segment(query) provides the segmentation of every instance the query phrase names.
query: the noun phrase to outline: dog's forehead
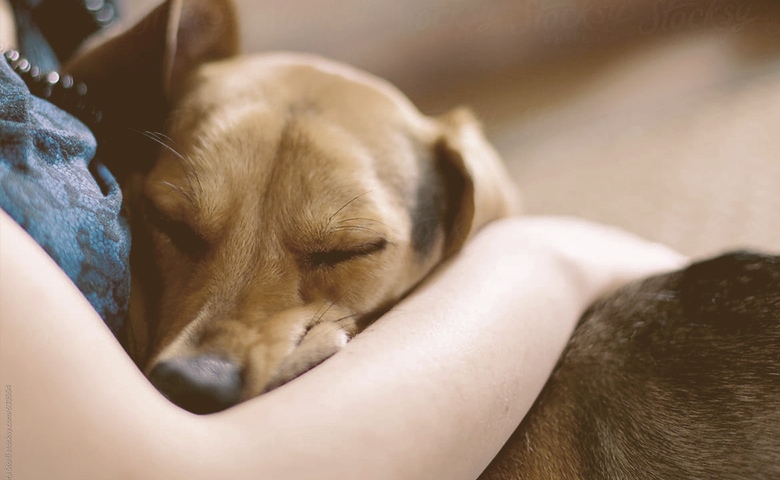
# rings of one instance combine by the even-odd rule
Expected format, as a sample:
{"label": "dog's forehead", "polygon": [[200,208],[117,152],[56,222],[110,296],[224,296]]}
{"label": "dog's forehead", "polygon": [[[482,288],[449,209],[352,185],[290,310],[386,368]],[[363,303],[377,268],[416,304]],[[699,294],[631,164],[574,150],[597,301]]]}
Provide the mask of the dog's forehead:
{"label": "dog's forehead", "polygon": [[[430,121],[393,87],[369,75],[339,64],[311,57],[279,55],[217,63],[204,67],[182,102],[173,126],[173,137],[183,149],[186,161],[195,165],[199,178],[194,184],[201,191],[195,197],[202,203],[201,210],[220,213],[210,218],[232,219],[240,210],[249,217],[266,211],[285,212],[287,222],[269,222],[265,225],[315,224],[349,203],[339,214],[376,217],[380,222],[394,215],[382,210],[404,211],[413,199],[422,160],[433,136]],[[171,155],[169,169],[182,170]]]}
{"label": "dog's forehead", "polygon": [[401,132],[385,132],[384,144],[373,143],[358,133],[330,123],[325,119],[314,116],[293,117],[280,122],[270,121],[263,116],[251,115],[233,133],[245,140],[212,144],[191,158],[202,164],[200,170],[207,178],[200,181],[203,199],[255,216],[267,217],[271,211],[283,218],[277,219],[265,218],[265,225],[286,226],[299,222],[311,226],[348,216],[388,217],[383,210],[393,205],[399,208],[410,195],[419,167],[419,153],[414,141]]}
{"label": "dog's forehead", "polygon": [[206,108],[219,110],[230,109],[235,111],[251,107],[268,109],[279,115],[292,115],[309,112],[329,116],[335,121],[346,116],[351,119],[372,119],[373,124],[384,122],[408,124],[409,128],[422,133],[431,131],[430,123],[403,94],[388,82],[347,65],[311,55],[279,53],[248,56],[204,65],[194,77],[191,87],[195,102]]}

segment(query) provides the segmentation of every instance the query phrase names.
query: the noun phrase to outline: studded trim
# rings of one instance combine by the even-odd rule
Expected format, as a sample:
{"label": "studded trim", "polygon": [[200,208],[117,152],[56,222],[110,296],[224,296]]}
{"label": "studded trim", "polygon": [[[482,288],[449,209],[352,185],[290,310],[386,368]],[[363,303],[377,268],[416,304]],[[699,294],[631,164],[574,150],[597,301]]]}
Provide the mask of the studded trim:
{"label": "studded trim", "polygon": [[103,118],[102,111],[89,101],[87,85],[82,82],[76,82],[71,75],[61,75],[57,72],[44,72],[21,55],[17,50],[10,49],[0,51],[13,69],[23,80],[32,94],[48,101],[71,114],[93,129],[101,123]]}

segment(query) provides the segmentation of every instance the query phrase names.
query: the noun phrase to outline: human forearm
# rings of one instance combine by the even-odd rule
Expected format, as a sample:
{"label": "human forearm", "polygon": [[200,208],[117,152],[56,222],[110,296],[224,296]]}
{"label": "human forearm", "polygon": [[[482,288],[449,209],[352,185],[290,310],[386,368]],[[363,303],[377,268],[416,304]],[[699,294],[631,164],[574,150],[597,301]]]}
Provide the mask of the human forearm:
{"label": "human forearm", "polygon": [[[189,478],[360,479],[475,478],[518,423],[542,387],[580,312],[596,293],[614,281],[673,266],[678,261],[635,240],[612,238],[601,229],[586,226],[572,230],[570,224],[510,220],[486,229],[452,263],[326,363],[280,389],[214,416],[196,417],[173,407],[148,384],[121,350],[90,307],[53,263],[34,245],[20,241],[18,227],[0,215],[0,306],[2,310],[0,357],[2,383],[13,386],[14,470],[19,478],[117,478],[124,472],[131,478]],[[616,251],[616,258],[587,263],[589,256]]]}

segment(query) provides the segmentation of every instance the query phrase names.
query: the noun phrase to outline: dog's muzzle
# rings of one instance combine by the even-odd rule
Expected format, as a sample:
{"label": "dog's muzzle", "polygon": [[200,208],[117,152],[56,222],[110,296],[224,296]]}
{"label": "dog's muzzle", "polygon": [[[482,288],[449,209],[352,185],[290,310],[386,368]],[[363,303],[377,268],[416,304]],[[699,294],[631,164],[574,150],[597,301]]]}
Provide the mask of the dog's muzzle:
{"label": "dog's muzzle", "polygon": [[153,385],[170,400],[177,405],[193,413],[200,414],[206,414],[218,412],[239,403],[243,385],[241,374],[241,367],[225,359],[212,355],[201,355],[187,358],[176,358],[164,361],[155,366],[150,373],[149,378]]}

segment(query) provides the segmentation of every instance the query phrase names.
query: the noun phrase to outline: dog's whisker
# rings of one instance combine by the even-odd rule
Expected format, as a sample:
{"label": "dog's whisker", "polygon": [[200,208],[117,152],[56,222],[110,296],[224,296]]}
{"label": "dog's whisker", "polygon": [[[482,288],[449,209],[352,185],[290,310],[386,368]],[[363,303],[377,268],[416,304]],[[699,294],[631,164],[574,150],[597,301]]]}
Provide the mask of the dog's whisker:
{"label": "dog's whisker", "polygon": [[336,300],[331,301],[325,310],[320,314],[319,312],[314,315],[313,320],[309,324],[307,330],[311,328],[321,322],[323,317],[327,314],[327,312],[353,290],[354,285],[345,290]]}
{"label": "dog's whisker", "polygon": [[[140,134],[158,144],[173,154],[178,164],[184,173],[185,179],[191,191],[195,191],[195,185],[197,183],[198,191],[202,191],[202,186],[198,173],[192,166],[192,161],[166,142],[175,143],[170,137],[160,132],[144,131],[132,129],[130,130]],[[187,199],[194,205],[194,195],[186,195]]]}
{"label": "dog's whisker", "polygon": [[335,216],[342,211],[351,204],[360,198],[370,193],[372,193],[372,189],[356,196],[343,205],[332,214],[329,216],[328,220],[328,224],[329,226]]}
{"label": "dog's whisker", "polygon": [[320,321],[322,317],[326,314],[329,309],[332,308],[335,302],[330,302],[330,303],[319,308],[312,317],[312,318],[308,323],[306,327],[307,332]]}
{"label": "dog's whisker", "polygon": [[157,136],[162,138],[171,143],[176,143],[171,137],[162,132],[154,132]]}
{"label": "dog's whisker", "polygon": [[184,156],[179,152],[169,145],[164,141],[159,138],[157,133],[149,131],[142,131],[133,129],[132,131],[139,133],[149,139],[155,142],[166,149],[180,159],[185,160]]}
{"label": "dog's whisker", "polygon": [[185,173],[195,173],[194,171],[188,163],[189,159],[184,157],[180,152],[175,149],[159,137],[162,137],[171,141],[170,138],[159,132],[133,130],[132,131],[139,133],[163,147],[174,155],[179,162]]}
{"label": "dog's whisker", "polygon": [[[323,322],[317,322],[306,329],[306,334],[303,335],[299,341],[299,344],[305,337],[307,341],[315,340],[323,335],[325,335],[328,331],[323,330],[316,332],[311,335],[307,335],[311,329]],[[346,321],[360,316],[360,313],[353,313],[336,319],[331,322],[341,326],[340,324]],[[351,339],[353,335],[347,332]]]}
{"label": "dog's whisker", "polygon": [[169,187],[186,198],[191,204],[194,204],[195,200],[192,196],[192,194],[185,189],[179,186],[167,181],[160,181],[159,184]]}
{"label": "dog's whisker", "polygon": [[141,133],[145,135],[154,137],[155,139],[159,138],[159,133],[161,132],[157,132],[146,130],[142,131],[135,129],[129,129],[137,133]]}
{"label": "dog's whisker", "polygon": [[339,318],[333,321],[335,323],[339,323],[345,320],[351,319],[357,317],[361,315],[358,313],[352,313],[354,314],[347,315]]}
{"label": "dog's whisker", "polygon": [[[307,324],[305,328],[304,332],[298,340],[296,346],[301,344],[302,341],[307,337],[309,333],[315,326],[319,324],[324,316],[336,303],[335,301],[331,301],[326,307],[322,307],[313,315],[311,320]],[[318,312],[324,308],[321,314]]]}
{"label": "dog's whisker", "polygon": [[[327,308],[315,319],[310,328],[320,323],[321,322],[323,317],[328,313],[332,307],[336,305],[337,301],[331,301]],[[343,297],[345,295],[342,295],[339,299]]]}
{"label": "dog's whisker", "polygon": [[389,228],[389,226],[384,223],[377,220],[371,218],[361,217],[351,217],[353,218],[348,218],[340,221],[335,224],[339,226],[346,222],[355,221],[366,221],[375,223]]}
{"label": "dog's whisker", "polygon": [[202,193],[202,185],[200,181],[200,177],[196,169],[193,167],[191,159],[175,151],[171,147],[170,149],[176,153],[175,160],[184,173],[184,176],[190,190],[195,191],[195,185],[197,185],[198,191]]}
{"label": "dog's whisker", "polygon": [[332,231],[349,230],[359,230],[368,231],[374,233],[383,239],[389,241],[386,235],[374,229],[368,227],[362,226],[341,226],[339,227],[335,227],[331,229]]}
{"label": "dog's whisker", "polygon": [[305,332],[301,339],[315,326],[320,323],[325,314],[339,301],[352,289],[349,289],[341,295],[336,301],[330,301],[328,304],[321,307],[315,312],[310,321],[306,324]]}
{"label": "dog's whisker", "polygon": [[[353,314],[347,315],[339,318],[333,321],[333,323],[339,324],[343,322],[360,316],[357,312]],[[328,332],[324,331],[318,331],[313,333],[312,335],[306,336],[307,341],[313,340],[318,338],[322,336]],[[353,336],[353,334],[346,332],[349,336],[350,340]]]}
{"label": "dog's whisker", "polygon": [[166,142],[170,141],[170,137],[166,136],[164,133],[160,132],[146,131],[148,134],[152,135],[157,139],[161,141],[166,141]]}

